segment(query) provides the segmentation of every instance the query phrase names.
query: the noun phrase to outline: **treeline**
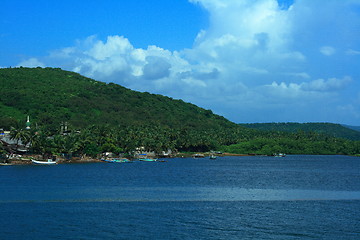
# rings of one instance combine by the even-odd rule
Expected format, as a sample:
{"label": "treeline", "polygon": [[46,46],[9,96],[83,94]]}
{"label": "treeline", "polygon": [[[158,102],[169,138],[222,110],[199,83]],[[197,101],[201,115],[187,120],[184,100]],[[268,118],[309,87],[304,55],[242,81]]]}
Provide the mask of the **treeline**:
{"label": "treeline", "polygon": [[206,152],[212,150],[242,154],[252,154],[271,155],[275,153],[298,154],[334,154],[355,155],[360,153],[360,141],[353,141],[331,137],[326,135],[313,132],[289,133],[256,131],[251,129],[233,128],[219,130],[197,130],[184,128],[178,129],[151,125],[114,127],[107,125],[96,126],[96,124],[77,131],[70,131],[63,133],[52,134],[44,128],[34,127],[27,131],[24,127],[12,128],[11,133],[12,138],[24,144],[29,144],[31,153],[46,155],[57,155],[62,154],[66,156],[88,156],[95,157],[104,152],[122,153],[130,155],[138,148],[141,147],[147,151],[154,151],[159,154],[163,151],[170,149],[173,151],[186,152]]}
{"label": "treeline", "polygon": [[328,135],[321,134],[314,132],[299,132],[297,133],[292,133],[288,134],[284,133],[272,134],[272,136],[266,135],[254,138],[248,141],[241,141],[238,143],[227,146],[223,146],[222,151],[230,152],[232,153],[247,154],[272,155],[275,153],[298,154],[319,155],[332,155],[336,154],[347,155],[358,155],[360,152],[360,141],[353,141],[340,138],[335,138]]}
{"label": "treeline", "polygon": [[254,129],[265,131],[275,131],[295,133],[300,132],[308,132],[306,133],[314,132],[322,134],[330,135],[330,136],[338,138],[342,138],[352,140],[360,140],[360,131],[355,129],[358,129],[359,127],[350,126],[346,126],[338,124],[328,123],[295,123],[293,122],[283,123],[261,123],[239,124],[242,126]]}
{"label": "treeline", "polygon": [[240,138],[243,140],[250,139],[253,131],[236,128],[219,131],[215,130],[209,130],[182,128],[177,129],[165,127],[158,125],[143,125],[116,127],[108,125],[95,125],[89,126],[78,131],[68,131],[64,133],[59,132],[54,134],[46,130],[46,128],[32,127],[29,131],[19,124],[17,128],[11,127],[10,137],[20,143],[30,146],[30,153],[46,155],[63,154],[70,156],[77,155],[82,156],[86,155],[94,157],[104,152],[109,152],[130,154],[140,147],[147,151],[155,151],[157,154],[170,149],[173,151],[198,152],[204,152],[219,149],[224,145],[229,145],[238,142]]}

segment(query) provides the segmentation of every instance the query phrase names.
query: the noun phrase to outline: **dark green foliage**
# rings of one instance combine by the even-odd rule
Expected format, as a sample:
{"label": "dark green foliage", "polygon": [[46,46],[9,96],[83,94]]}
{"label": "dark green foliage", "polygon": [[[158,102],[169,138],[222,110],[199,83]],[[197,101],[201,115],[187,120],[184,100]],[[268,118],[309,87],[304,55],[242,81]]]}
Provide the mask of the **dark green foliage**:
{"label": "dark green foliage", "polygon": [[300,154],[321,154],[325,155],[332,154],[345,154],[354,155],[360,152],[360,141],[352,141],[343,139],[333,138],[325,135],[314,133],[309,133],[301,132],[303,133],[285,134],[269,137],[258,137],[249,141],[242,142],[228,146],[224,146],[222,150],[229,152],[243,154],[258,154],[271,155],[275,153]]}
{"label": "dark green foliage", "polygon": [[[360,132],[345,126],[339,124],[327,123],[253,123],[251,124],[239,124],[242,126],[250,128],[255,129],[266,131],[276,131],[296,133],[301,131],[306,132],[315,132],[328,135],[334,137],[338,138],[342,138],[352,140],[360,140]],[[352,127],[355,128],[357,127]]]}
{"label": "dark green foliage", "polygon": [[182,128],[186,127],[196,129],[225,128],[229,127],[236,128],[235,124],[207,110],[198,107],[192,104],[158,95],[133,91],[112,83],[107,84],[84,77],[76,73],[50,68],[13,68],[11,69],[0,69],[0,115],[7,118],[24,119],[26,115],[30,115],[33,122],[46,126],[50,130],[54,131],[59,129],[60,123],[66,121],[75,128],[82,128],[92,125],[99,125],[108,124],[112,126],[122,126],[151,124],[166,126],[172,128]]}
{"label": "dark green foliage", "polygon": [[360,132],[360,126],[355,126],[345,125],[341,125],[343,126],[350,129]]}
{"label": "dark green foliage", "polygon": [[[236,143],[242,135],[250,136],[253,131],[231,122],[220,116],[213,114],[211,110],[206,110],[180,100],[175,100],[164,96],[133,91],[112,83],[107,84],[84,77],[76,73],[50,68],[14,68],[10,69],[0,69],[0,113],[1,117],[0,127],[9,128],[16,123],[15,119],[23,122],[29,114],[33,126],[41,126],[41,131],[48,132],[48,136],[56,136],[60,131],[60,125],[66,121],[71,131],[78,130],[89,132],[88,140],[77,151],[93,155],[94,152],[105,151],[128,151],[140,146],[145,146],[149,149],[160,151],[168,148],[184,150],[206,151],[222,145]],[[108,133],[112,133],[118,137],[110,136],[103,137]],[[57,145],[66,144],[58,140]],[[99,148],[91,147],[94,142]],[[62,153],[68,150],[61,150]]]}
{"label": "dark green foliage", "polygon": [[[253,125],[247,124],[243,126],[233,123],[220,116],[213,114],[211,110],[206,110],[189,103],[154,94],[133,91],[112,83],[107,84],[84,77],[76,73],[50,68],[14,68],[10,69],[0,69],[0,128],[7,130],[12,129],[12,136],[17,140],[30,144],[31,152],[46,155],[61,154],[69,158],[74,155],[81,156],[87,155],[93,157],[103,152],[130,153],[140,146],[148,150],[159,152],[169,149],[183,151],[198,151],[221,150],[236,153],[242,153],[271,154],[277,152],[284,152],[288,154],[360,154],[359,142],[350,141],[334,138],[334,136],[341,137],[336,130],[340,126],[333,124],[310,125],[292,124],[274,124],[266,125],[265,129],[273,131],[261,131],[251,128],[260,128],[265,125]],[[29,115],[32,124],[30,131],[24,131],[26,116]],[[70,134],[62,135],[59,128],[66,123]],[[315,130],[309,126],[317,126]]]}

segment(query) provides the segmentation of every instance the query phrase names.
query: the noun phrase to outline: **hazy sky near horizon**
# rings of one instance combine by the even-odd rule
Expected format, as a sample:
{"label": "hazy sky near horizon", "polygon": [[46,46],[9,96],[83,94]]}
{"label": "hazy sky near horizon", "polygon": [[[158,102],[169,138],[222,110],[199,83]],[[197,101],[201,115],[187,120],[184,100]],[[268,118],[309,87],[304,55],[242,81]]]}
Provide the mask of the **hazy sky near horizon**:
{"label": "hazy sky near horizon", "polygon": [[360,125],[360,0],[177,0],[64,0],[60,1],[38,0],[3,0],[0,4],[0,67],[18,66],[37,67],[59,67],[66,70],[74,71],[97,80],[116,83],[131,89],[164,95],[190,102],[224,116],[230,120],[238,123],[255,122],[327,122]]}

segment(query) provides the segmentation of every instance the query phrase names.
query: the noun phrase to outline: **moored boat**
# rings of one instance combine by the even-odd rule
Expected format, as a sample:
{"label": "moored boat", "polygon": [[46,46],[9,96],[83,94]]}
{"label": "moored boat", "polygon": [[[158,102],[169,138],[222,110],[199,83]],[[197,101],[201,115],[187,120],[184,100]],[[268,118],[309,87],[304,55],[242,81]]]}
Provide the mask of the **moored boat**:
{"label": "moored boat", "polygon": [[99,159],[102,161],[112,163],[130,163],[131,161],[129,159],[123,158],[118,159],[120,158],[115,158],[113,159]]}
{"label": "moored boat", "polygon": [[276,157],[284,157],[287,155],[283,153],[277,153],[273,155]]}
{"label": "moored boat", "polygon": [[32,163],[36,164],[40,164],[47,165],[57,164],[57,161],[55,160],[49,159],[46,161],[40,161],[32,159],[32,161],[31,159]]}
{"label": "moored boat", "polygon": [[158,159],[148,158],[140,158],[137,160],[147,162],[154,162],[158,161]]}
{"label": "moored boat", "polygon": [[8,163],[0,163],[1,166],[9,166],[14,164]]}
{"label": "moored boat", "polygon": [[210,155],[209,158],[214,160],[215,159],[218,157],[214,155]]}

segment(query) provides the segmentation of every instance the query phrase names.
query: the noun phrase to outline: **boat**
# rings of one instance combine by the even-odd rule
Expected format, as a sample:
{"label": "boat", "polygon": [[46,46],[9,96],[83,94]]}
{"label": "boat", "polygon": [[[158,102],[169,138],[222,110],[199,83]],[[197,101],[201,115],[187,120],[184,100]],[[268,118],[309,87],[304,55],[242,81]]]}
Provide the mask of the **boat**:
{"label": "boat", "polygon": [[197,154],[193,154],[192,157],[195,158],[203,158],[206,156],[204,154],[196,153]]}
{"label": "boat", "polygon": [[283,153],[275,153],[274,156],[277,157],[284,157],[287,155]]}
{"label": "boat", "polygon": [[150,157],[146,154],[138,154],[137,159],[138,161],[151,162],[155,162],[159,160],[151,157]]}
{"label": "boat", "polygon": [[14,164],[8,163],[0,163],[0,166],[9,166]]}
{"label": "boat", "polygon": [[115,158],[113,159],[99,159],[102,161],[110,163],[130,163],[131,161],[129,159],[123,158],[118,159],[120,158]]}
{"label": "boat", "polygon": [[139,161],[150,162],[154,162],[158,161],[158,159],[148,158],[138,158]]}
{"label": "boat", "polygon": [[212,159],[216,159],[218,157],[214,155],[210,155],[209,158]]}
{"label": "boat", "polygon": [[32,161],[31,159],[32,163],[36,164],[40,164],[47,165],[57,164],[57,161],[52,159],[48,159],[47,161],[40,161],[32,159]]}

